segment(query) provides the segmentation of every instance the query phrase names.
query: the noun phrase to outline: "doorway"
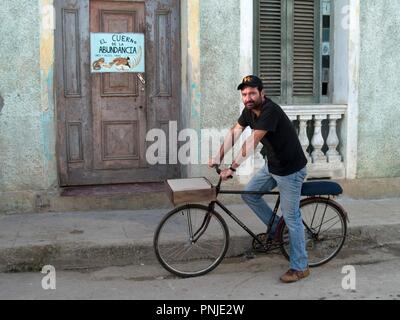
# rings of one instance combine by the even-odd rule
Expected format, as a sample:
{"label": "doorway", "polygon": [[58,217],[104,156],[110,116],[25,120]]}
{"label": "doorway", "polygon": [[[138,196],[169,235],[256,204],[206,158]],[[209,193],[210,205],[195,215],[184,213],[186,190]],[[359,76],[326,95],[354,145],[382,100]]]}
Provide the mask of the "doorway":
{"label": "doorway", "polygon": [[[58,163],[61,186],[71,186],[161,181],[179,176],[179,165],[149,165],[146,160],[146,150],[150,142],[146,142],[146,135],[149,130],[160,127],[168,135],[169,121],[179,121],[181,99],[180,84],[181,75],[180,28],[180,0],[141,1],[63,0],[56,0],[56,72],[55,77],[57,101],[57,145]],[[102,73],[92,73],[90,33],[135,33],[144,34],[145,42],[145,73],[122,72]]]}

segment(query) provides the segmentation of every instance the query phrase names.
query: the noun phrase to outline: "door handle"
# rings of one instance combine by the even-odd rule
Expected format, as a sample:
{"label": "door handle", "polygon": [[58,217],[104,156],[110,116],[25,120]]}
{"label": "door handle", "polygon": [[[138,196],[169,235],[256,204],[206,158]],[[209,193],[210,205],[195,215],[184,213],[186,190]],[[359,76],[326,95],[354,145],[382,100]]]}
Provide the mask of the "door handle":
{"label": "door handle", "polygon": [[141,73],[137,73],[137,76],[144,86],[146,83],[146,81]]}

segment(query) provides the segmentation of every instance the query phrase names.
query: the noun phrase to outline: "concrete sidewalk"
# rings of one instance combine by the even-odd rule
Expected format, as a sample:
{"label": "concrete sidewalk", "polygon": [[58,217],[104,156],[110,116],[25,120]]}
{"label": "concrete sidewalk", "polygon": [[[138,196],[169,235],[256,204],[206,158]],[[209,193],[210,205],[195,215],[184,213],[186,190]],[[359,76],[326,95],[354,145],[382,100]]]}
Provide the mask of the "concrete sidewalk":
{"label": "concrete sidewalk", "polygon": [[[148,264],[157,263],[152,244],[154,232],[159,222],[168,209],[159,210],[75,212],[11,215],[0,216],[0,271],[36,271],[49,264],[61,270],[95,268],[136,264]],[[336,200],[348,211],[350,221],[349,228],[349,235],[346,246],[377,246],[400,241],[400,199],[356,200],[343,197]],[[251,239],[248,234],[220,210],[218,210],[226,220],[230,228],[231,240],[228,256],[236,256],[244,253],[251,245]],[[265,232],[263,225],[247,206],[241,205],[227,206],[247,225],[255,232]]]}

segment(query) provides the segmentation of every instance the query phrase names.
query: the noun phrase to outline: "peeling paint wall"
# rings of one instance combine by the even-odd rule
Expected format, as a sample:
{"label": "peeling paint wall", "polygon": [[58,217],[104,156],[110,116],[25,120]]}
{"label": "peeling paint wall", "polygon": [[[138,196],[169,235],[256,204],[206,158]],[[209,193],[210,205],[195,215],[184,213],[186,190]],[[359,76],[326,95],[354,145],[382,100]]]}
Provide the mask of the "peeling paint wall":
{"label": "peeling paint wall", "polygon": [[[223,129],[231,127],[236,121],[239,115],[238,100],[239,94],[237,90],[238,81],[243,76],[239,74],[240,60],[240,0],[217,1],[213,0],[201,0],[198,7],[199,13],[197,17],[198,21],[198,33],[194,27],[189,34],[189,39],[196,37],[196,51],[189,46],[191,64],[198,72],[198,77],[193,77],[191,82],[192,102],[191,127],[197,131],[199,137],[201,136],[200,129]],[[187,171],[189,176],[216,176],[207,166],[193,165]],[[198,153],[199,161],[206,159],[211,155],[201,154],[201,139],[199,139]]]}
{"label": "peeling paint wall", "polygon": [[58,185],[57,178],[57,162],[55,150],[56,150],[56,129],[54,97],[54,40],[55,18],[55,13],[53,4],[53,0],[40,0],[40,36],[40,61],[41,91],[41,116],[40,120],[41,130],[41,139],[43,154],[43,166],[45,171],[43,184],[45,188],[54,187]]}
{"label": "peeling paint wall", "polygon": [[236,89],[238,84],[238,80],[245,76],[239,74],[240,61],[240,0],[228,0],[224,1],[206,0],[201,0],[201,98],[201,128],[217,128],[219,129],[231,127],[238,118],[238,101],[239,93]]}
{"label": "peeling paint wall", "polygon": [[[3,198],[7,199],[10,192],[17,192],[21,193],[34,191],[47,190],[52,186],[57,185],[54,141],[55,137],[54,122],[54,107],[52,93],[53,89],[52,62],[53,44],[49,35],[43,43],[43,33],[41,29],[42,4],[52,5],[50,1],[15,0],[3,1],[0,7],[0,34],[1,38],[0,55],[0,95],[4,100],[0,118],[0,203],[4,203]],[[8,208],[14,206],[24,206],[29,204],[31,200],[21,197],[19,202],[8,204]]]}
{"label": "peeling paint wall", "polygon": [[[183,99],[183,108],[187,107],[185,102],[189,101],[190,109],[185,112],[190,117],[184,117],[184,127],[188,127],[197,131],[199,137],[201,136],[200,129],[221,129],[231,127],[236,121],[239,115],[239,93],[236,89],[239,81],[242,77],[239,71],[240,67],[240,0],[228,0],[223,2],[212,0],[192,0],[187,2],[187,30],[187,57],[187,65],[184,63],[184,72],[186,67],[188,83],[187,82],[188,99],[185,98],[185,89]],[[191,176],[206,175],[213,174],[204,166],[193,165],[182,168],[184,175]],[[200,146],[201,141],[199,138],[199,161],[202,156]],[[182,20],[185,27],[186,16]],[[186,88],[185,82],[182,88]]]}
{"label": "peeling paint wall", "polygon": [[400,79],[399,71],[400,59],[400,26],[399,1],[385,0],[378,1],[361,1],[361,43],[359,97],[359,129],[357,178],[400,177],[400,142],[398,130],[398,120],[400,116],[400,93],[399,89]]}
{"label": "peeling paint wall", "polygon": [[[55,148],[56,132],[53,77],[54,69],[54,46],[52,0],[5,0],[0,7],[0,107],[0,212],[21,208],[30,208],[34,205],[37,194],[49,192],[57,187],[57,168]],[[185,126],[199,131],[206,128],[222,129],[229,127],[237,120],[241,106],[240,97],[236,87],[242,77],[241,30],[241,7],[245,6],[247,0],[182,0],[183,73],[182,78],[183,103],[182,116]],[[400,94],[398,89],[400,80],[396,66],[400,65],[400,20],[397,2],[390,0],[372,1],[361,1],[361,42],[359,96],[359,127],[357,178],[400,177],[400,142],[397,131],[397,120],[400,116]],[[196,175],[197,168],[187,171],[189,175]]]}

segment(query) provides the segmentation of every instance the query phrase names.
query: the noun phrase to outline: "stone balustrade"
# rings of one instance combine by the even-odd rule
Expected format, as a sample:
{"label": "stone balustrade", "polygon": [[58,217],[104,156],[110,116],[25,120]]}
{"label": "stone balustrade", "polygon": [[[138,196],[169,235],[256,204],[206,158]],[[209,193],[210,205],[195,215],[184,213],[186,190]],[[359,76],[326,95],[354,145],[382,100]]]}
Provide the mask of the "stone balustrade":
{"label": "stone balustrade", "polygon": [[308,105],[304,106],[284,106],[283,108],[289,118],[293,121],[298,131],[300,141],[306,156],[309,160],[308,165],[308,177],[313,178],[320,178],[325,177],[341,179],[345,177],[345,168],[342,155],[340,154],[339,147],[340,143],[338,130],[340,121],[344,118],[347,107],[346,105]]}
{"label": "stone balustrade", "polygon": [[[308,160],[307,170],[308,174],[307,178],[321,178],[344,179],[346,174],[345,165],[343,156],[340,152],[341,147],[345,142],[340,140],[341,132],[341,123],[345,116],[347,108],[346,105],[300,105],[298,106],[284,106],[282,107],[288,116],[293,122],[298,133],[299,139],[305,154]],[[239,181],[244,184],[248,183],[254,173],[258,171],[266,163],[259,152],[263,146],[259,144],[253,158],[254,162],[249,161],[248,164],[252,163],[254,164],[240,169]]]}

